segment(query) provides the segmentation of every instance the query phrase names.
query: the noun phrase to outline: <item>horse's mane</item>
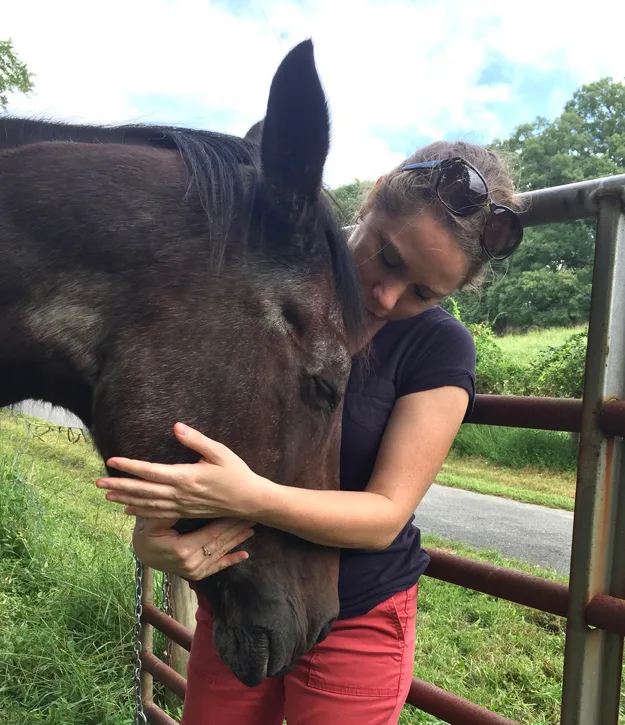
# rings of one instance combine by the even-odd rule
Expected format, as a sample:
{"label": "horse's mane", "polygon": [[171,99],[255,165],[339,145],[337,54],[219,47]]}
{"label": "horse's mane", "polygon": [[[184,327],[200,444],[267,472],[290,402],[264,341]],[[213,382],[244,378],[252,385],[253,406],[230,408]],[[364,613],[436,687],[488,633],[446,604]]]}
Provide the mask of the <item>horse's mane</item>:
{"label": "horse's mane", "polygon": [[[188,192],[194,186],[209,220],[214,247],[213,253],[218,260],[222,258],[231,224],[235,221],[233,210],[242,209],[247,218],[239,221],[246,226],[250,217],[257,184],[261,172],[260,157],[260,147],[256,141],[215,132],[199,131],[173,127],[160,128],[162,136],[149,142],[162,146],[173,142],[180,152],[185,162],[189,176]],[[324,225],[336,293],[341,306],[347,334],[357,340],[364,330],[365,324],[361,290],[352,256],[348,249],[346,236],[327,205],[326,209],[320,209],[320,220]]]}
{"label": "horse's mane", "polygon": [[[186,166],[188,177],[187,198],[194,188],[201,205],[206,213],[213,259],[219,267],[233,225],[237,220],[244,230],[243,241],[247,238],[247,231],[260,173],[260,150],[258,145],[250,141],[221,133],[169,127],[162,131],[162,137],[149,140],[151,145],[177,148]],[[237,214],[243,218],[236,219]]]}
{"label": "horse's mane", "polygon": [[[0,115],[0,149],[46,140],[65,140],[83,143],[118,143],[134,145],[140,144],[179,151],[187,169],[188,177],[187,198],[194,190],[206,215],[212,250],[212,256],[218,267],[222,260],[230,231],[236,221],[245,231],[251,219],[253,205],[261,173],[260,146],[256,138],[242,138],[218,132],[164,125],[133,124],[114,126],[73,125],[38,119],[24,119]],[[324,224],[337,297],[341,305],[347,334],[356,339],[362,334],[365,324],[360,284],[352,257],[347,247],[345,232],[340,227],[327,206],[327,210],[320,208],[320,221]]]}

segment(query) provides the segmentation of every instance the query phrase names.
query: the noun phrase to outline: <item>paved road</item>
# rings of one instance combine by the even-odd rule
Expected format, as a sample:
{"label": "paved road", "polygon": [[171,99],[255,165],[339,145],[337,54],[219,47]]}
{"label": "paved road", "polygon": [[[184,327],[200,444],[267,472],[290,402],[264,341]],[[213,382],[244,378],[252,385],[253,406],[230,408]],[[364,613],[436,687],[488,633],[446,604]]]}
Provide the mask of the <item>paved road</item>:
{"label": "paved road", "polygon": [[419,507],[414,523],[425,533],[434,533],[446,538],[473,545],[479,548],[493,549],[510,558],[516,558],[545,567],[550,567],[563,574],[567,574],[569,570],[573,520],[573,513],[442,486],[434,484]]}
{"label": "paved road", "polygon": [[[417,511],[415,524],[425,533],[434,533],[446,538],[484,548],[497,550],[505,556],[552,568],[563,574],[568,574],[572,532],[573,513],[455,489],[434,484]],[[48,404],[28,401],[19,406],[27,413],[65,426],[84,427],[80,421],[62,408],[54,408]]]}

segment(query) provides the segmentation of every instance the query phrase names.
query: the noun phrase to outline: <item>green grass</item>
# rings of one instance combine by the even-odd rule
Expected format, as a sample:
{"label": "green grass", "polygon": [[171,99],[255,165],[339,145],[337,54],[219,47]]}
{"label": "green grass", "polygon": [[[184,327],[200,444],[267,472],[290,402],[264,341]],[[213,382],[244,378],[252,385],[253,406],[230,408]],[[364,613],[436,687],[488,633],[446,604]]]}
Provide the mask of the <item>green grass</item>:
{"label": "green grass", "polygon": [[436,479],[437,483],[447,486],[548,507],[573,511],[575,500],[575,474],[571,472],[552,472],[530,467],[515,469],[494,464],[482,458],[469,456],[459,456],[452,453],[448,457]]}
{"label": "green grass", "polygon": [[[102,467],[90,447],[84,442],[69,444],[66,436],[51,431],[39,440],[21,419],[0,415],[0,721],[18,725],[129,725],[132,721],[131,659],[132,641],[133,563],[129,547],[131,521],[108,503],[93,484]],[[527,725],[557,725],[564,639],[561,619],[424,577],[421,582],[415,675]],[[428,536],[425,546],[443,546],[453,552],[551,578],[558,577],[531,566],[507,561],[494,552],[483,552]],[[440,722],[407,706],[402,714],[402,725]]]}
{"label": "green grass", "polygon": [[562,345],[569,336],[584,329],[585,325],[567,327],[558,327],[535,330],[523,333],[512,333],[497,337],[497,342],[506,356],[518,363],[529,363],[540,352],[548,347]]}
{"label": "green grass", "polygon": [[[34,419],[0,412],[0,722],[16,725],[132,725],[132,673],[134,562],[130,545],[132,522],[118,507],[109,505],[94,484],[104,467],[88,442],[69,443],[66,430],[53,429]],[[155,646],[164,648],[157,636]]]}
{"label": "green grass", "polygon": [[87,724],[131,725],[129,684],[130,680],[132,559],[129,546],[130,526],[112,507],[102,505],[102,497],[93,484],[101,466],[85,441],[72,445],[65,438],[51,432],[40,441],[26,427],[26,421],[0,414],[0,684],[0,721],[20,725],[43,723],[52,725]]}
{"label": "green grass", "polygon": [[565,432],[482,425],[469,423],[462,426],[451,448],[456,455],[479,456],[497,465],[514,469],[532,466],[546,471],[575,472],[577,464],[577,446],[574,442],[571,434]]}

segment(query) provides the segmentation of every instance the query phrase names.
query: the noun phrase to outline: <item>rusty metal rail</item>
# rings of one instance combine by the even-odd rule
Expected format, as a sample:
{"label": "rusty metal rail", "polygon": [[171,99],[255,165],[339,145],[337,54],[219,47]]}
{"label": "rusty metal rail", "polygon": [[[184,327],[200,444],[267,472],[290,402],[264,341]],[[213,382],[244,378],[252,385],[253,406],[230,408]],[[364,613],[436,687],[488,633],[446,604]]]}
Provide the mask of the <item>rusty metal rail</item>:
{"label": "rusty metal rail", "polygon": [[432,559],[424,575],[493,596],[518,604],[537,609],[563,617],[567,617],[568,597],[568,587],[560,583],[482,562],[471,560],[445,552],[429,549],[428,553]]}
{"label": "rusty metal rail", "polygon": [[163,612],[152,604],[146,604],[143,608],[141,620],[153,626],[167,637],[187,651],[191,652],[192,632],[174,619]]}
{"label": "rusty metal rail", "polygon": [[413,677],[408,696],[406,702],[446,722],[456,725],[519,725],[518,723],[468,701],[432,684],[415,677]]}
{"label": "rusty metal rail", "polygon": [[[567,626],[561,725],[617,725],[625,626],[625,529],[625,251],[625,174],[521,194],[525,207],[521,218],[525,227],[597,217],[593,286],[583,400],[573,400],[477,395],[472,423],[566,431],[580,433],[580,449],[569,587],[559,583],[430,549],[431,562],[425,575],[566,618]],[[518,725],[512,721],[414,677],[407,702],[453,725]],[[175,722],[151,701],[152,676],[183,698],[185,681],[149,651],[143,653],[145,711],[150,723],[170,725]],[[145,629],[155,626],[188,651],[192,634],[154,607],[146,597],[142,619]],[[151,636],[145,636],[146,651],[151,649]]]}
{"label": "rusty metal rail", "polygon": [[144,702],[144,712],[150,725],[180,725],[177,721],[170,717],[167,713],[157,706],[152,700]]}
{"label": "rusty metal rail", "polygon": [[[476,395],[474,411],[470,423],[509,427],[515,427],[557,431],[575,432],[579,433],[581,429],[583,400],[579,399],[542,398],[536,397],[485,395]],[[599,413],[599,427],[606,436],[625,437],[625,401],[609,400],[602,404]]]}
{"label": "rusty metal rail", "polygon": [[141,658],[143,668],[152,675],[152,677],[162,684],[183,701],[186,693],[186,680],[154,654],[150,652],[143,652]]}

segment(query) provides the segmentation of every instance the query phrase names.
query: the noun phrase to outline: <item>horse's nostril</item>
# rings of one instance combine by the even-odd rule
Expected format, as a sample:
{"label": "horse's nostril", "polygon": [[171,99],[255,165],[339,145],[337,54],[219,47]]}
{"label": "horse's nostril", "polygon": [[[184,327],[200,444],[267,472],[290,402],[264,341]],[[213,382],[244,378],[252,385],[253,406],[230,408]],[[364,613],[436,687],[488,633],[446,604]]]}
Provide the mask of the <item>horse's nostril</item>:
{"label": "horse's nostril", "polygon": [[334,383],[318,375],[313,375],[305,374],[302,379],[301,390],[303,399],[306,404],[314,408],[325,410],[331,413],[337,409],[341,399],[341,394]]}

